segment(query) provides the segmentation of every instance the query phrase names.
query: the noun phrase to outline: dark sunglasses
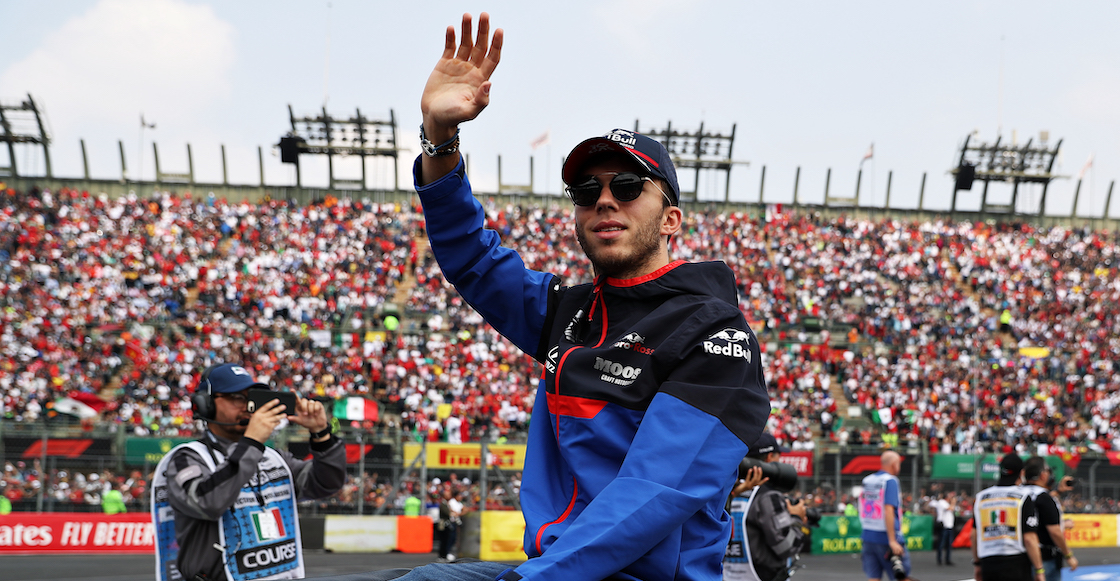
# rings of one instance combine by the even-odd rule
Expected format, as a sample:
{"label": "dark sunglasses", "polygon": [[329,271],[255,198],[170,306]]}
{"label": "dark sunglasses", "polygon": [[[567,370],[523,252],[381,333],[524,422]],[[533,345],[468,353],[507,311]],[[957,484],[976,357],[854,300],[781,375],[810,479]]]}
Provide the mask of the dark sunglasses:
{"label": "dark sunglasses", "polygon": [[585,181],[566,187],[567,192],[573,203],[577,206],[592,206],[596,204],[599,198],[603,187],[598,180],[598,176],[613,176],[609,183],[610,190],[614,198],[621,202],[629,202],[638,198],[643,191],[645,182],[651,182],[668,201],[668,197],[652,178],[629,172],[605,172],[594,176],[588,176]]}

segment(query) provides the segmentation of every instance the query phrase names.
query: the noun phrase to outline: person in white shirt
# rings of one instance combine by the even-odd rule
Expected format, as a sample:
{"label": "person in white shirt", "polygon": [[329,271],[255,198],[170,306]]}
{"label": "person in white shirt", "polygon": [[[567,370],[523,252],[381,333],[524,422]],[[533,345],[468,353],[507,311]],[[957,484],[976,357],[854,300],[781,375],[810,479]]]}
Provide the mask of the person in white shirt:
{"label": "person in white shirt", "polygon": [[951,492],[940,495],[929,505],[936,510],[935,519],[935,532],[934,539],[937,555],[937,565],[943,565],[942,552],[944,552],[944,565],[953,565],[951,558],[951,551],[955,521],[956,498],[955,493]]}

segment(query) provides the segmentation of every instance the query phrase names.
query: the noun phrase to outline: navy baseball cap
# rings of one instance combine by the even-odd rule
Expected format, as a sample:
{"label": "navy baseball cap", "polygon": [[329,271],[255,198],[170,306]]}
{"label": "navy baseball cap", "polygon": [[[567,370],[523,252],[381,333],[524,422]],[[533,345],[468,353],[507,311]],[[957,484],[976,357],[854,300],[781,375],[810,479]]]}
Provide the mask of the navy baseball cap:
{"label": "navy baseball cap", "polygon": [[776,451],[780,453],[784,453],[789,451],[788,449],[779,445],[775,437],[769,432],[763,432],[763,433],[748,452],[748,456],[756,456],[761,457]]}
{"label": "navy baseball cap", "polygon": [[600,137],[594,137],[581,142],[569,153],[562,170],[562,179],[567,185],[572,185],[573,180],[578,179],[580,171],[591,157],[604,153],[622,153],[639,163],[651,177],[661,178],[668,183],[670,191],[666,192],[673,206],[679,205],[680,193],[675,167],[667,150],[660,142],[639,133],[623,129],[615,129]]}
{"label": "navy baseball cap", "polygon": [[225,363],[210,368],[200,383],[199,389],[214,393],[236,393],[251,388],[260,388],[269,389],[268,385],[254,380],[251,374],[242,366],[231,363]]}

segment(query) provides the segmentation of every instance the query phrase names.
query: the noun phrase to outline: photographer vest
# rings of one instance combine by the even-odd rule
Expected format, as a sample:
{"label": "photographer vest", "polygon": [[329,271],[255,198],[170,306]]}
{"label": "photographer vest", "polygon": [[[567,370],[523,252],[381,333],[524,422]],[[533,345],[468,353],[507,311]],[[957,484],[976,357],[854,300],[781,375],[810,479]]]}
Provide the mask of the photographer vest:
{"label": "photographer vest", "polygon": [[977,554],[980,559],[999,556],[1011,556],[1025,554],[1026,550],[1023,540],[1023,504],[1030,494],[1020,486],[994,486],[981,491],[975,500],[974,515],[974,523],[976,534]]}
{"label": "photographer vest", "polygon": [[889,506],[893,506],[895,511],[894,523],[896,539],[905,546],[901,533],[901,520],[899,512],[899,492],[898,478],[889,473],[880,471],[864,478],[862,482],[863,490],[858,501],[858,510],[865,542],[869,540],[886,544],[888,540],[886,525],[884,516]]}
{"label": "photographer vest", "polygon": [[732,534],[727,547],[723,564],[723,581],[761,581],[755,570],[746,534],[746,519],[752,502],[756,496],[759,486],[732,499],[730,510],[731,520],[733,525]]}
{"label": "photographer vest", "polygon": [[[266,446],[257,472],[242,488],[235,503],[218,518],[219,545],[214,548],[222,551],[226,575],[230,581],[246,581],[260,579],[303,579],[304,574],[294,480],[290,469],[278,452]],[[196,451],[212,472],[225,457],[221,452],[200,441],[183,443],[164,456],[156,468],[152,486],[152,518],[156,531],[156,581],[178,581],[182,579],[177,567],[178,546],[175,532],[174,511],[170,505],[165,473],[170,460],[180,448],[188,447]]]}

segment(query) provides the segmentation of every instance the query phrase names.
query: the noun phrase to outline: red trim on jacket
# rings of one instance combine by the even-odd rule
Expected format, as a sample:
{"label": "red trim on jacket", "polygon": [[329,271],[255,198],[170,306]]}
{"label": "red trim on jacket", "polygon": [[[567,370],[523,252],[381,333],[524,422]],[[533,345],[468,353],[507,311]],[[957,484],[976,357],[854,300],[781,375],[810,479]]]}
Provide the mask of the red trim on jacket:
{"label": "red trim on jacket", "polygon": [[563,416],[584,419],[592,419],[606,406],[608,402],[601,400],[555,394],[546,392],[547,403],[549,411],[556,416]]}
{"label": "red trim on jacket", "polygon": [[629,287],[638,285],[653,280],[682,265],[687,263],[681,259],[670,263],[648,274],[639,277],[628,279],[623,279],[607,278],[606,282],[612,286],[619,287]]}
{"label": "red trim on jacket", "polygon": [[544,554],[541,548],[541,540],[546,529],[552,525],[562,522],[570,515],[574,507],[575,502],[578,495],[578,485],[573,476],[573,492],[569,503],[563,514],[559,518],[540,527],[535,540],[535,548],[538,555]]}

